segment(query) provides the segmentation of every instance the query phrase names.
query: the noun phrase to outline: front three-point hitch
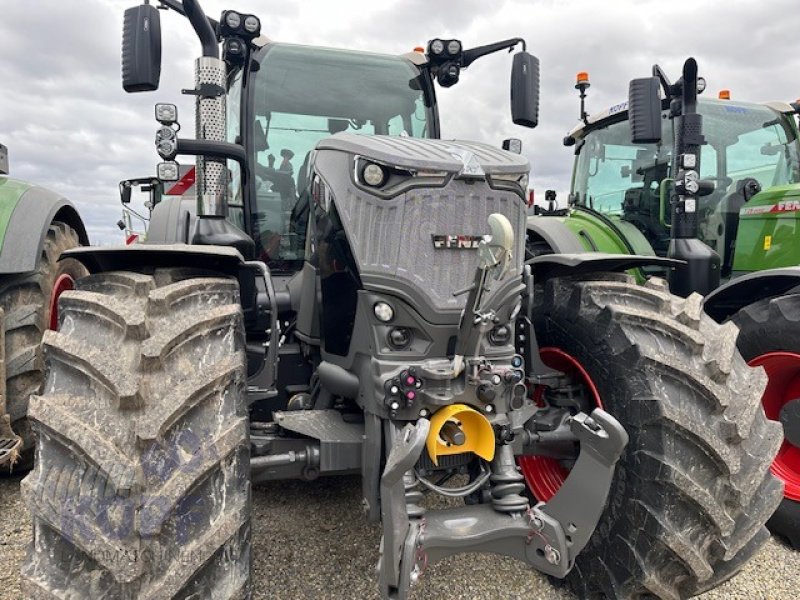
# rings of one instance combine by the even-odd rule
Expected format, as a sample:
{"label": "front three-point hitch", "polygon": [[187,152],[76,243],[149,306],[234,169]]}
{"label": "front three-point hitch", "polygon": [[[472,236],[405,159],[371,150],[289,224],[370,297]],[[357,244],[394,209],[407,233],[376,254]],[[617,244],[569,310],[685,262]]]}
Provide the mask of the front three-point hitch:
{"label": "front three-point hitch", "polygon": [[[423,418],[403,426],[395,420],[386,421],[386,438],[390,449],[380,483],[381,513],[383,532],[379,570],[380,587],[386,597],[404,599],[428,565],[448,556],[468,552],[487,552],[511,556],[551,576],[565,577],[597,525],[606,502],[616,464],[629,438],[619,422],[601,409],[565,417],[557,434],[581,446],[571,473],[557,494],[547,502],[530,505],[514,455],[534,450],[542,435],[528,430],[538,409],[525,395],[525,388],[517,374],[523,366],[523,356],[514,354],[507,366],[480,356],[483,341],[496,320],[497,299],[489,294],[492,282],[504,274],[513,243],[513,231],[506,217],[494,214],[489,219],[492,237],[480,242],[478,266],[461,321],[453,363],[418,364],[408,381],[415,384],[424,378],[425,388],[413,384],[410,393],[438,398],[444,403],[458,389],[458,403],[443,404],[430,419]],[[470,482],[460,487],[444,487],[428,479],[438,464],[463,459],[465,451],[474,454]],[[423,488],[448,497],[465,499],[466,505],[438,510],[426,510],[421,504]],[[536,361],[527,379],[541,385],[557,384],[560,375]],[[389,398],[405,398],[405,380],[386,387]],[[525,272],[531,288],[531,273]],[[469,405],[483,406],[482,412]]]}

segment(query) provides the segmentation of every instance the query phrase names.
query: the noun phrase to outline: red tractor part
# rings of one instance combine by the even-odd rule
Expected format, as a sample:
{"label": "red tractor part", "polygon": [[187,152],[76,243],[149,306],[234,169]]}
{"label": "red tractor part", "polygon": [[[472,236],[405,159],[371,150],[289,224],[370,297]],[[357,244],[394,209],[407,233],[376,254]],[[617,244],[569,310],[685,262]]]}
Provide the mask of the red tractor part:
{"label": "red tractor part", "polygon": [[69,273],[62,273],[57,278],[53,286],[49,303],[49,314],[50,316],[48,329],[55,330],[58,328],[58,300],[63,292],[75,289],[75,280]]}
{"label": "red tractor part", "polygon": [[782,422],[784,426],[785,440],[771,467],[771,472],[785,483],[785,497],[794,501],[800,502],[800,354],[780,351],[767,353],[756,357],[748,363],[752,366],[763,366],[768,377],[768,384],[761,401],[767,418]]}
{"label": "red tractor part", "polygon": [[[519,456],[518,463],[523,475],[530,490],[538,501],[547,502],[556,494],[568,476],[569,472],[559,461],[551,457],[537,456]],[[594,405],[603,409],[602,402],[597,388],[588,373],[578,360],[569,354],[555,347],[545,347],[540,349],[540,356],[545,364],[552,368],[564,373],[585,386]],[[538,387],[534,393],[534,400],[539,404],[544,391],[544,387]]]}

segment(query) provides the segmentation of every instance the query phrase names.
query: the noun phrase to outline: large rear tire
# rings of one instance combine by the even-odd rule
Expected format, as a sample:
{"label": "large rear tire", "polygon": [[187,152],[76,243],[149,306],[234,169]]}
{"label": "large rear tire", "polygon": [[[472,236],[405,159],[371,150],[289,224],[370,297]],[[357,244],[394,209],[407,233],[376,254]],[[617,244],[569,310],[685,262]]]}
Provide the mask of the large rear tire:
{"label": "large rear tire", "polygon": [[243,324],[236,281],[213,277],[187,278],[187,273],[173,270],[146,274],[116,272],[90,276],[78,282],[77,290],[62,295],[59,331],[48,331],[42,339],[48,372],[43,394],[32,398],[29,415],[38,438],[35,469],[22,482],[23,495],[32,512],[33,542],[22,570],[27,598],[67,599],[102,598],[127,600],[203,598],[226,600],[250,597],[250,500],[248,427],[244,403],[245,365]]}
{"label": "large rear tire", "polygon": [[560,350],[586,373],[578,381],[595,390],[603,407],[623,424],[631,440],[617,466],[607,504],[591,540],[579,556],[567,582],[581,598],[633,598],[654,596],[666,599],[688,598],[733,576],[769,536],[763,525],[780,501],[781,485],[769,472],[769,465],[782,442],[780,425],[766,420],[759,402],[766,378],[761,370],[748,368],[735,348],[737,331],[733,324],[719,326],[701,311],[701,297],[694,295],[684,300],[669,294],[664,282],[656,279],[641,287],[626,275],[605,274],[592,280],[565,278],[551,280],[537,290],[536,333],[541,346]]}
{"label": "large rear tire", "polygon": [[80,244],[78,233],[69,226],[60,222],[53,222],[46,235],[41,254],[38,258],[36,270],[30,273],[0,277],[0,305],[4,312],[6,399],[5,408],[11,428],[22,441],[15,455],[2,468],[27,469],[32,466],[34,439],[26,416],[30,397],[40,392],[44,381],[44,366],[41,350],[41,341],[44,331],[50,327],[56,300],[60,293],[74,287],[74,282],[88,273],[79,262],[72,259],[59,260],[61,253]]}
{"label": "large rear tire", "polygon": [[785,487],[783,500],[767,525],[774,532],[786,538],[794,548],[800,550],[800,444],[800,416],[797,412],[800,407],[800,294],[791,294],[756,302],[740,310],[732,319],[739,327],[738,347],[745,360],[764,367],[769,377],[769,384],[762,401],[768,418],[782,420],[787,432],[786,439],[772,467],[772,473],[784,481]]}

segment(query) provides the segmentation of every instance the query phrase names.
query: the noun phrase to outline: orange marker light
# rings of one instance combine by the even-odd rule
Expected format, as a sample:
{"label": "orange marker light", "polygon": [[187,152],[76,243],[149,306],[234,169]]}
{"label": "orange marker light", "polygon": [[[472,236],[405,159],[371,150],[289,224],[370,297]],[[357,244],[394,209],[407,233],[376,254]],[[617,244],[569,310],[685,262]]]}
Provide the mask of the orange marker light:
{"label": "orange marker light", "polygon": [[731,97],[730,90],[725,89],[719,91],[718,98],[721,100],[730,100]]}
{"label": "orange marker light", "polygon": [[589,76],[588,72],[578,72],[576,78],[576,83],[580,84],[583,83],[588,83],[589,81]]}
{"label": "orange marker light", "polygon": [[422,47],[420,46],[416,46],[413,51],[419,53],[423,53],[424,55],[425,49]]}

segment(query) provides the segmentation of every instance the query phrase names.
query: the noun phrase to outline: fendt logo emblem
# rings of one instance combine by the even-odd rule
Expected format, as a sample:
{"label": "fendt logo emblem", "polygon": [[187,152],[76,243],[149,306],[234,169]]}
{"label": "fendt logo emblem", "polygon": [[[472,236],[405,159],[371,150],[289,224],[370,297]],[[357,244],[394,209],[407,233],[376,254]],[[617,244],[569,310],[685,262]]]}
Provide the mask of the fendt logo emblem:
{"label": "fendt logo emblem", "polygon": [[452,235],[432,234],[433,243],[435,248],[440,249],[478,249],[480,242],[484,240],[484,236],[478,235]]}
{"label": "fendt logo emblem", "polygon": [[791,212],[800,210],[800,200],[786,200],[778,203],[778,211],[783,212]]}

